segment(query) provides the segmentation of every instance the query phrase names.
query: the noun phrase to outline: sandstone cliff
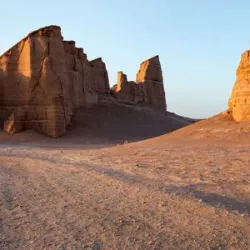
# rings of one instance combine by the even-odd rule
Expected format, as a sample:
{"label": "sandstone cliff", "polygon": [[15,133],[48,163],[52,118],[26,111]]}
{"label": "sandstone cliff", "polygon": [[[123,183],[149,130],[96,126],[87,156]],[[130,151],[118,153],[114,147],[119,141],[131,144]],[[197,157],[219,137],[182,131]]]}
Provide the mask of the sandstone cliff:
{"label": "sandstone cliff", "polygon": [[113,94],[118,101],[131,104],[143,104],[153,106],[153,107],[166,112],[166,106],[165,93],[163,84],[163,80],[161,66],[159,56],[155,56],[141,63],[139,70],[136,76],[136,82],[130,81],[127,80],[127,76],[122,72],[118,72],[117,83],[112,89]]}
{"label": "sandstone cliff", "polygon": [[77,48],[74,41],[64,41],[62,36],[60,27],[51,25],[37,30],[31,33],[3,54],[0,58],[0,117],[1,127],[8,133],[16,133],[26,129],[34,129],[44,134],[55,138],[64,134],[71,123],[73,115],[78,107],[90,106],[105,102],[111,102],[115,100],[122,103],[139,104],[149,105],[161,110],[166,111],[166,106],[161,67],[158,55],[142,63],[136,77],[136,82],[128,82],[125,74],[119,71],[117,85],[110,91],[108,74],[105,63],[99,58],[89,61],[82,48]]}
{"label": "sandstone cliff", "polygon": [[250,51],[248,50],[242,54],[240,64],[237,70],[237,76],[236,81],[233,88],[231,97],[229,101],[229,110],[231,113],[235,121],[249,121],[250,119]]}
{"label": "sandstone cliff", "polygon": [[[6,52],[0,58],[0,120],[6,123],[4,127],[7,132],[11,133],[28,128],[33,128],[45,134],[53,137],[57,137],[65,133],[67,127],[71,122],[71,117],[75,109],[80,106],[97,104],[99,95],[109,92],[109,82],[108,75],[105,64],[100,58],[89,62],[82,48],[77,48],[74,41],[64,41],[62,36],[60,27],[56,26],[48,26],[35,31],[31,33]],[[15,120],[20,112],[20,107],[22,110],[22,126],[14,127],[21,121]]]}

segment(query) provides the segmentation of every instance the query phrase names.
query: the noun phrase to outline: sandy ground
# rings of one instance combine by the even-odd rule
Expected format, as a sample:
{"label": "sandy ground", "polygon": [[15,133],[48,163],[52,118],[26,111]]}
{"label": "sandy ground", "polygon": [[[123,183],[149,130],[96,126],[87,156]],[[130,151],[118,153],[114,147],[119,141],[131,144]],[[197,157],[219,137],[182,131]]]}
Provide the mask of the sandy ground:
{"label": "sandy ground", "polygon": [[[117,140],[111,140],[99,145],[95,143],[79,142],[79,133],[73,141],[73,132],[67,137],[54,141],[29,131],[10,138],[0,133],[1,142],[0,149],[0,249],[135,249],[250,249],[250,183],[249,152],[250,148],[247,125],[241,125],[215,118],[211,120],[199,122],[169,134],[150,139],[117,146]],[[222,137],[220,134],[227,128]]]}

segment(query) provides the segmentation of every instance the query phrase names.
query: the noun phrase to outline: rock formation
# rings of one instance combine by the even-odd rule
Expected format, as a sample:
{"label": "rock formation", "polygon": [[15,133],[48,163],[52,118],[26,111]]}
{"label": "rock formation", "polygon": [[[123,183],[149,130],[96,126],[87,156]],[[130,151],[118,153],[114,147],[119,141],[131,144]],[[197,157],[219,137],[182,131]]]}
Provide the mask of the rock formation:
{"label": "rock formation", "polygon": [[[57,137],[65,133],[67,127],[71,121],[71,116],[76,108],[86,105],[98,104],[98,96],[109,92],[109,82],[108,75],[105,64],[100,58],[89,62],[82,48],[77,48],[74,41],[64,41],[62,36],[60,27],[56,26],[48,26],[35,31],[31,33],[2,55],[0,59],[0,121],[5,122],[4,129],[11,133],[28,128],[32,128],[52,137]],[[20,107],[22,110],[22,126],[20,126],[20,114]],[[25,123],[23,123],[23,111],[25,114]]]}
{"label": "rock formation", "polygon": [[166,106],[165,93],[163,84],[163,80],[161,66],[159,59],[159,56],[155,56],[141,63],[140,68],[136,76],[136,82],[131,81],[127,81],[127,76],[122,72],[118,72],[117,83],[112,89],[113,94],[117,99],[119,101],[124,103],[135,104],[140,104],[149,105],[154,107],[165,112],[166,110]]}
{"label": "rock formation", "polygon": [[89,61],[82,48],[77,48],[74,41],[64,41],[59,26],[47,26],[31,33],[3,54],[0,58],[0,119],[2,128],[7,132],[12,134],[27,129],[34,129],[42,133],[55,138],[63,135],[66,131],[72,120],[72,116],[77,108],[84,106],[94,105],[104,101],[111,100],[115,97],[117,101],[128,102],[134,104],[147,104],[162,110],[166,110],[165,96],[160,62],[158,56],[152,58],[142,63],[136,78],[136,82],[128,82],[126,76],[121,72],[118,73],[118,85],[112,89],[113,97],[111,95],[108,74],[105,63],[99,58]]}
{"label": "rock formation", "polygon": [[235,121],[250,121],[250,51],[248,50],[242,54],[240,64],[237,70],[237,76],[236,81],[233,88],[231,97],[229,101],[229,110],[231,113]]}

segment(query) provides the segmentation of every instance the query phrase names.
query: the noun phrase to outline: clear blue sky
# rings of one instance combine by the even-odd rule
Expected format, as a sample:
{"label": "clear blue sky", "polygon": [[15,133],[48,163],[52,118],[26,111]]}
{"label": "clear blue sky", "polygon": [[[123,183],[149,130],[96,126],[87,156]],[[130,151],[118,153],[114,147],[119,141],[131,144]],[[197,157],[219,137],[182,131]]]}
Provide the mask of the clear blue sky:
{"label": "clear blue sky", "polygon": [[87,0],[49,0],[40,1],[28,0],[1,0],[0,30],[1,34],[0,50],[2,53],[30,32],[43,26],[54,24],[62,27],[63,36],[68,40],[75,40],[78,47],[83,47],[90,60],[101,56],[107,65],[111,85],[116,84],[116,71],[123,70],[130,80],[134,80],[140,63],[149,57],[159,54],[162,65],[168,109],[181,115],[199,118],[211,116],[226,109],[229,96],[235,80],[235,72],[242,53],[250,46],[250,25],[249,18],[250,0]]}

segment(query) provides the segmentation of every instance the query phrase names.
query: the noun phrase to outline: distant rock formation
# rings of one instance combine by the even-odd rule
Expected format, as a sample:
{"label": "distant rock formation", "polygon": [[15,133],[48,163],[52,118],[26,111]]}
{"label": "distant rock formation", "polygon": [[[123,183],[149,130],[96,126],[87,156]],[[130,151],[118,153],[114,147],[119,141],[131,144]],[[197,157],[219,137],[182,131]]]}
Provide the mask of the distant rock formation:
{"label": "distant rock formation", "polygon": [[161,66],[159,59],[159,56],[155,56],[141,63],[140,68],[136,76],[136,82],[127,80],[127,77],[122,71],[118,72],[117,80],[117,84],[112,88],[112,92],[116,99],[120,102],[131,104],[145,104],[166,112],[166,106],[165,93],[163,84],[163,80]]}
{"label": "distant rock formation", "polygon": [[[48,26],[35,31],[31,33],[6,52],[0,58],[0,120],[6,122],[4,129],[9,133],[29,128],[33,128],[43,133],[52,137],[57,137],[64,134],[68,125],[71,123],[71,116],[76,108],[85,105],[90,105],[97,104],[99,95],[110,92],[108,75],[105,64],[100,57],[92,61],[88,61],[86,55],[81,48],[77,48],[74,41],[64,41],[62,36],[60,27],[56,26]],[[25,112],[25,125],[21,126],[16,119],[19,119],[20,107],[22,108],[22,124],[23,122],[23,112]],[[15,124],[19,124],[16,129]]]}
{"label": "distant rock formation", "polygon": [[56,138],[64,134],[72,121],[72,116],[77,108],[84,106],[91,106],[107,100],[114,100],[114,96],[118,102],[129,102],[133,104],[147,104],[159,109],[166,111],[166,106],[161,67],[158,55],[142,63],[136,78],[136,82],[128,82],[126,76],[121,72],[118,73],[118,85],[110,91],[108,74],[105,63],[99,58],[89,61],[82,48],[77,48],[74,41],[64,41],[62,36],[60,27],[51,25],[37,30],[31,33],[3,54],[0,58],[0,115],[1,127],[8,133],[16,133],[26,129],[34,129],[46,135]]}
{"label": "distant rock formation", "polygon": [[235,121],[250,121],[250,51],[248,50],[242,54],[240,64],[237,70],[237,76],[236,81],[233,88],[231,97],[228,104],[229,108],[229,111]]}

